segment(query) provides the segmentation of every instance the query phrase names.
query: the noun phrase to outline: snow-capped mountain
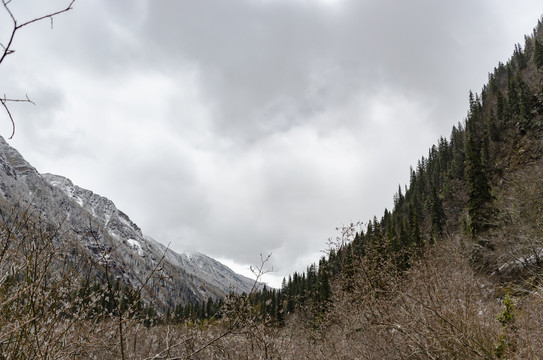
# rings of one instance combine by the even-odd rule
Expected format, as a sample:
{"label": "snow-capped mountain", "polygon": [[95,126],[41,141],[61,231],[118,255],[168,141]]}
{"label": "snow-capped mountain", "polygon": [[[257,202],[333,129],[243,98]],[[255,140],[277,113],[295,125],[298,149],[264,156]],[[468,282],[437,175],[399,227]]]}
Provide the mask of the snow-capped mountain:
{"label": "snow-capped mountain", "polygon": [[[141,230],[126,214],[119,210],[111,200],[75,185],[68,178],[51,174],[41,174],[0,136],[0,196],[2,203],[30,209],[32,213],[49,223],[62,226],[72,238],[76,240],[80,248],[98,264],[107,265],[111,274],[128,285],[137,288],[143,284],[152,289],[158,299],[166,305],[202,300],[210,297],[221,297],[231,292],[250,292],[254,284],[253,280],[237,274],[219,262],[203,254],[178,254],[151,238],[144,235]],[[11,209],[0,209],[6,211]]]}

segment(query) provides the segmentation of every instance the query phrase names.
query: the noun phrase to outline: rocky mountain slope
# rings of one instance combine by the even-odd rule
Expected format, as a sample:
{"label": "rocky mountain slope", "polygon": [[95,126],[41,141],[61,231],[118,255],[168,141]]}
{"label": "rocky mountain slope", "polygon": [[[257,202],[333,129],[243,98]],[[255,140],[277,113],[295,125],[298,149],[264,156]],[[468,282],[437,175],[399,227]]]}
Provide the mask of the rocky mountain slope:
{"label": "rocky mountain slope", "polygon": [[68,178],[51,174],[41,174],[0,136],[0,196],[4,208],[0,209],[4,213],[10,213],[11,208],[28,209],[30,213],[40,218],[42,222],[56,226],[60,224],[67,237],[75,241],[83,253],[96,264],[107,271],[111,276],[136,289],[146,286],[160,303],[167,306],[173,306],[179,303],[196,302],[212,297],[222,297],[231,292],[250,292],[255,282],[235,273],[226,266],[203,254],[178,254],[156,241],[144,235],[141,230],[126,214],[119,210],[111,200],[75,185]]}

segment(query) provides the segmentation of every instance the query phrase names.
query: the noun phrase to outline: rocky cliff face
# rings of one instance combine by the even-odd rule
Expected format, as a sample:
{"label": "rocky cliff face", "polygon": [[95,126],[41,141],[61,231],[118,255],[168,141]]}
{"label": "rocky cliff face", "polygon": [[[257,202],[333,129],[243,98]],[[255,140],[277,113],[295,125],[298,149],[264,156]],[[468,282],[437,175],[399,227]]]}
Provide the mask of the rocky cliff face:
{"label": "rocky cliff face", "polygon": [[111,200],[75,185],[68,178],[51,174],[40,174],[13,148],[0,136],[0,196],[9,204],[30,210],[44,221],[53,225],[61,224],[69,237],[76,241],[80,249],[96,263],[108,268],[109,273],[129,286],[138,288],[145,284],[164,305],[172,305],[205,299],[210,296],[221,297],[231,292],[249,292],[254,284],[252,280],[237,274],[227,267],[204,254],[178,254],[156,241],[144,235],[141,230],[126,214],[119,210]]}

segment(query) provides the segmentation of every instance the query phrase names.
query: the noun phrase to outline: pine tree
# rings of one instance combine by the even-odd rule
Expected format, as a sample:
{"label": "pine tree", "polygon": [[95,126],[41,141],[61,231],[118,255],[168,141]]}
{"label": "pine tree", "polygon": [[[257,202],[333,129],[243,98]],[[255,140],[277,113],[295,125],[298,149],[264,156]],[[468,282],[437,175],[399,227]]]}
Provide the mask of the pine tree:
{"label": "pine tree", "polygon": [[215,315],[215,311],[214,304],[212,297],[209,297],[205,308],[205,316],[206,318],[210,318],[214,316]]}
{"label": "pine tree", "polygon": [[524,52],[521,45],[516,43],[515,48],[513,54],[512,59],[516,64],[518,69],[520,70],[524,69],[527,65],[527,60]]}
{"label": "pine tree", "polygon": [[346,255],[343,261],[342,272],[343,277],[342,280],[342,289],[347,292],[352,292],[354,289],[353,283],[355,272],[355,266],[351,246],[346,251]]}
{"label": "pine tree", "polygon": [[420,228],[418,212],[416,207],[409,205],[409,223],[410,237],[411,243],[416,249],[421,249],[423,245],[423,240]]}
{"label": "pine tree", "polygon": [[450,171],[450,174],[453,178],[462,179],[464,178],[465,168],[464,135],[464,130],[461,124],[458,124],[458,127],[453,126],[450,138],[450,144],[452,156]]}
{"label": "pine tree", "polygon": [[515,117],[520,133],[524,134],[530,126],[531,115],[529,109],[533,108],[532,107],[530,93],[528,86],[521,76],[521,72],[517,72],[514,78],[510,79],[508,89],[508,101],[511,114]]}
{"label": "pine tree", "polygon": [[404,202],[404,197],[402,193],[401,185],[398,185],[398,191],[394,196],[394,210],[400,210]]}
{"label": "pine tree", "polygon": [[408,221],[404,219],[400,225],[399,237],[399,241],[402,247],[402,251],[399,256],[397,261],[397,265],[399,270],[406,270],[409,268],[410,254],[408,251],[409,240],[409,236],[406,223]]}
{"label": "pine tree", "polygon": [[474,237],[481,232],[488,229],[488,222],[492,211],[491,206],[492,197],[491,190],[483,164],[481,160],[481,152],[475,139],[469,134],[468,136],[466,154],[467,158],[466,171],[466,179],[468,187],[468,193],[469,197],[468,204],[468,211],[470,218],[470,228],[471,232]]}
{"label": "pine tree", "polygon": [[503,95],[501,91],[498,91],[497,96],[497,104],[496,108],[497,114],[497,119],[498,123],[497,126],[500,131],[504,128],[510,117],[508,105],[507,100]]}
{"label": "pine tree", "polygon": [[443,228],[445,223],[445,215],[443,207],[442,201],[439,197],[435,188],[435,186],[432,190],[430,204],[430,210],[432,226],[432,231],[435,236],[441,236],[443,232]]}
{"label": "pine tree", "polygon": [[543,65],[543,45],[536,37],[535,41],[534,50],[534,61],[538,69],[542,67]]}
{"label": "pine tree", "polygon": [[318,299],[321,306],[326,306],[326,304],[329,300],[331,296],[331,289],[329,275],[325,263],[324,259],[322,259],[319,265],[318,278]]}

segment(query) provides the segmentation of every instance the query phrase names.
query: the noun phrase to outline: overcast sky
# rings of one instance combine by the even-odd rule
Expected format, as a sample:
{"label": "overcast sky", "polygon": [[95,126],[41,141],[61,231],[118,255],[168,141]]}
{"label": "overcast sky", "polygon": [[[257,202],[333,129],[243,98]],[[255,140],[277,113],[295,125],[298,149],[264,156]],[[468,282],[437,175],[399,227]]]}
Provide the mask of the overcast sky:
{"label": "overcast sky", "polygon": [[[78,185],[109,198],[150,236],[179,252],[198,251],[219,259],[241,272],[260,262],[260,254],[273,254],[268,265],[276,271],[265,279],[275,286],[292,271],[302,271],[321,256],[328,238],[337,236],[335,228],[353,221],[366,221],[391,206],[393,194],[409,180],[409,170],[442,135],[448,137],[452,126],[465,119],[469,89],[479,92],[493,68],[510,57],[516,43],[523,43],[543,12],[542,0],[459,0],[453,1],[411,0],[77,0],[72,11],[49,21],[22,28],[15,37],[14,52],[0,67],[0,93],[12,97],[30,97],[37,105],[21,104],[12,105],[18,131],[10,143],[40,171],[65,175]],[[14,15],[20,22],[67,5],[68,1],[12,1]],[[0,42],[7,42],[9,18],[0,13]],[[0,134],[6,138],[12,133],[8,117],[0,113]]]}

